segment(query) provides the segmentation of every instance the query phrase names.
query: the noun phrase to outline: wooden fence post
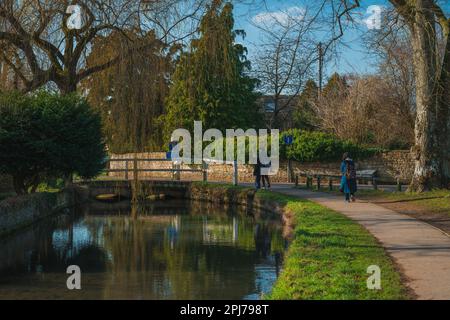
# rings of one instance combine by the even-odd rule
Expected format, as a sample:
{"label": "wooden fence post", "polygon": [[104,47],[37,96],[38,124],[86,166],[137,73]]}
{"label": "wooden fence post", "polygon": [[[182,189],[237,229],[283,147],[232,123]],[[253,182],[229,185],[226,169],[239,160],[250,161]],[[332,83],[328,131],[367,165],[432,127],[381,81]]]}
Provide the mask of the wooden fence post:
{"label": "wooden fence post", "polygon": [[111,170],[111,161],[108,160],[106,163],[106,168],[107,172],[106,170],[106,175],[109,177],[111,174],[112,173],[108,170]]}
{"label": "wooden fence post", "polygon": [[238,165],[237,160],[234,160],[233,163],[233,185],[236,186],[238,185]]}
{"label": "wooden fence post", "polygon": [[139,177],[138,174],[138,169],[137,164],[138,162],[136,156],[134,156],[133,163],[133,173],[134,177],[133,177],[135,181],[137,181]]}
{"label": "wooden fence post", "polygon": [[172,181],[176,180],[176,173],[175,168],[176,170],[176,165],[172,160]]}
{"label": "wooden fence post", "polygon": [[208,179],[207,174],[207,165],[205,161],[202,161],[202,168],[203,178],[203,182],[207,182]]}
{"label": "wooden fence post", "polygon": [[291,175],[291,161],[292,160],[288,159],[287,170],[287,179],[288,181],[286,182],[290,183],[292,182]]}
{"label": "wooden fence post", "polygon": [[133,160],[133,175],[132,194],[132,202],[133,204],[137,203],[138,199],[138,178],[137,157],[135,152]]}

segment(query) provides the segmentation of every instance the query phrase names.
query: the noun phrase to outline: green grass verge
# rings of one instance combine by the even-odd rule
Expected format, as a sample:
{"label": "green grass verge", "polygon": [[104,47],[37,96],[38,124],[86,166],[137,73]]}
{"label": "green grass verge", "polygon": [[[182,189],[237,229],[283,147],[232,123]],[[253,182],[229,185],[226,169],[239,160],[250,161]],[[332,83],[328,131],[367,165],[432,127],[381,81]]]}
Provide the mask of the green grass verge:
{"label": "green grass verge", "polygon": [[[371,201],[390,202],[403,202],[417,208],[422,211],[433,213],[445,214],[450,216],[450,190],[446,189],[436,189],[436,190],[419,193],[411,192],[394,192],[381,189],[377,190],[364,189],[360,189],[356,194],[357,197],[363,199]],[[319,191],[342,195],[338,190],[330,191],[324,188]],[[314,188],[313,191],[317,191],[317,188]],[[298,187],[304,189],[304,187]]]}
{"label": "green grass verge", "polygon": [[424,211],[427,211],[431,213],[440,213],[450,215],[450,190],[442,189],[437,189],[435,190],[421,193],[407,192],[392,192],[369,190],[365,190],[359,194],[359,196],[369,200],[382,200],[394,202],[404,202],[415,206]]}
{"label": "green grass verge", "polygon": [[[45,192],[50,193],[56,193],[61,191],[61,187],[57,186],[51,186],[45,183],[39,185],[36,191],[37,193],[41,193]],[[8,198],[15,197],[18,195],[14,192],[11,191],[9,192],[0,193],[0,201],[2,201]]]}
{"label": "green grass verge", "polygon": [[[265,200],[275,201],[283,205],[285,209],[293,213],[295,221],[295,227],[292,239],[284,258],[283,269],[271,293],[264,299],[281,299],[285,300],[298,299],[408,299],[409,295],[392,261],[381,246],[369,232],[358,224],[341,214],[310,201],[269,191],[258,191],[255,196]],[[373,264],[381,268],[381,290],[368,290],[367,285],[367,280],[369,276],[366,269]],[[234,188],[243,191],[252,189],[221,184],[206,184],[205,186],[216,188]]]}
{"label": "green grass verge", "polygon": [[198,181],[193,181],[192,184],[202,187],[213,188],[227,190],[240,190],[244,191],[246,190],[250,190],[250,188],[241,186],[235,186],[231,184],[221,183],[208,182]]}
{"label": "green grass verge", "polygon": [[[294,236],[285,257],[283,271],[267,299],[404,299],[408,297],[407,292],[401,281],[400,276],[391,260],[373,236],[358,224],[338,213],[312,202],[274,193],[262,192],[259,196],[284,203],[286,209],[294,213],[296,226],[294,232]],[[367,268],[371,265],[378,265],[381,270],[381,290],[368,290],[367,285]]]}

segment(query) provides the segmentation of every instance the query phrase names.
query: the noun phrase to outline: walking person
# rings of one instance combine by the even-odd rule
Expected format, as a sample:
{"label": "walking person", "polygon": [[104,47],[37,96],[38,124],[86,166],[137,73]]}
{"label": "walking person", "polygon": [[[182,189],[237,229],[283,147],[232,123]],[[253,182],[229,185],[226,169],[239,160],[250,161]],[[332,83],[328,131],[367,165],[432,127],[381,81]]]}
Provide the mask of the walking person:
{"label": "walking person", "polygon": [[261,169],[262,165],[258,157],[257,162],[254,166],[254,169],[253,174],[255,177],[255,187],[257,190],[261,188]]}
{"label": "walking person", "polygon": [[354,161],[353,161],[350,156],[347,152],[343,154],[341,166],[341,170],[342,176],[341,180],[340,191],[344,193],[346,202],[355,201],[355,194],[357,190],[356,174],[356,170]]}
{"label": "walking person", "polygon": [[[264,172],[266,174],[261,174],[262,183],[263,187],[263,189],[266,189],[266,183],[267,185],[267,189],[270,189],[271,187],[270,181],[268,173],[269,169],[266,170],[268,171]],[[262,165],[262,168],[266,168],[270,168],[271,164],[269,161],[269,164],[265,165]]]}

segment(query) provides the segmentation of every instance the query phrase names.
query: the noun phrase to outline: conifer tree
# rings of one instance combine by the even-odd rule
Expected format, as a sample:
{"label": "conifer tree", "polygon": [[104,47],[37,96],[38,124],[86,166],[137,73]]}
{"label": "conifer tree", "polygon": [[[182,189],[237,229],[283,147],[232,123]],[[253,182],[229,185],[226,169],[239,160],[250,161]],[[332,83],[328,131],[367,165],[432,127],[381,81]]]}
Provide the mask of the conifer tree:
{"label": "conifer tree", "polygon": [[176,69],[166,105],[167,114],[162,118],[166,139],[170,138],[171,132],[177,128],[192,129],[194,120],[203,122],[203,128],[216,128],[223,131],[227,128],[247,128],[260,125],[261,117],[256,103],[257,95],[254,90],[258,82],[246,74],[250,69],[250,63],[246,58],[246,48],[235,42],[236,36],[245,34],[242,30],[234,31],[233,6],[229,3],[223,4],[223,0],[215,0],[208,9],[201,22],[199,30],[199,38],[192,41],[189,52],[182,55]]}
{"label": "conifer tree", "polygon": [[293,115],[294,117],[294,126],[299,129],[309,130],[313,130],[317,128],[319,120],[318,119],[314,109],[314,105],[317,104],[318,96],[318,87],[314,80],[311,79],[306,82],[305,87],[299,97],[298,105]]}

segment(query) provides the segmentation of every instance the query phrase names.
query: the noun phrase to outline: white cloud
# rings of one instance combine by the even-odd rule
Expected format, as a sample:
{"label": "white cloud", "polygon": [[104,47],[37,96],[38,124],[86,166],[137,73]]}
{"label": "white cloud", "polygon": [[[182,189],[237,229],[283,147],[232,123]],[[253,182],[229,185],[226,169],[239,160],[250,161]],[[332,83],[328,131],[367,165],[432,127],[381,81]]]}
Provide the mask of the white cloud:
{"label": "white cloud", "polygon": [[303,18],[305,14],[305,9],[297,6],[289,8],[285,10],[274,11],[270,12],[264,12],[258,14],[252,18],[252,22],[258,25],[263,25],[267,26],[272,24],[277,23],[284,25],[288,25],[292,21],[298,20]]}

